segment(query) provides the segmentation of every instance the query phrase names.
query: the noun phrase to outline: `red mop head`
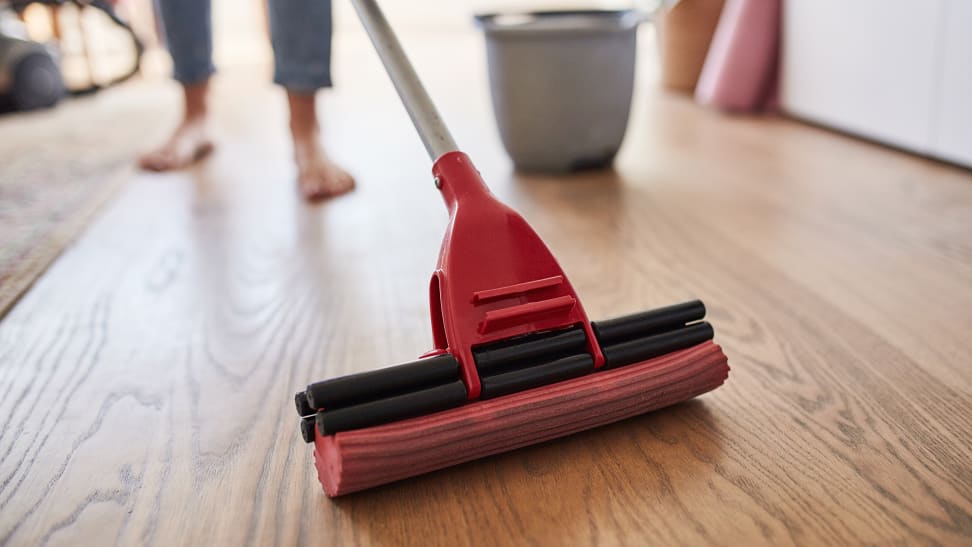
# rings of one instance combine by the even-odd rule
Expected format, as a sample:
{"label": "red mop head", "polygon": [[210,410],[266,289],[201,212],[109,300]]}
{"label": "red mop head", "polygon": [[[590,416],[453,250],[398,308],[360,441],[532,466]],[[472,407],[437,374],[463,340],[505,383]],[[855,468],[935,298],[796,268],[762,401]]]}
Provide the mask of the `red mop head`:
{"label": "red mop head", "polygon": [[726,357],[719,346],[710,341],[640,363],[600,372],[490,400],[474,402],[461,407],[388,424],[323,436],[316,432],[314,455],[319,478],[327,495],[333,497],[369,488],[611,423],[690,399],[719,387],[727,377],[729,369]]}
{"label": "red mop head", "polygon": [[605,321],[590,322],[570,282],[544,243],[521,216],[491,195],[466,155],[450,151],[436,161],[433,172],[450,212],[450,220],[431,285],[430,300],[434,349],[419,361],[311,384],[295,398],[305,441],[314,443],[318,474],[328,496],[341,495],[595,427],[689,399],[720,386],[729,373],[726,358],[713,339],[713,328],[703,320],[706,308],[698,300]]}

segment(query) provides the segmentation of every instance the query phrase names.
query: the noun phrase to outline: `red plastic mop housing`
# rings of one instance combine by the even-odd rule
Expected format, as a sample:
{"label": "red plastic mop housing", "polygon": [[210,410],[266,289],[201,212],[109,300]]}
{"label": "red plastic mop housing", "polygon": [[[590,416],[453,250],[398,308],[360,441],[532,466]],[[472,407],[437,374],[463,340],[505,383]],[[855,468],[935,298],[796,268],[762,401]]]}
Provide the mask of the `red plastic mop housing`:
{"label": "red plastic mop housing", "polygon": [[728,376],[727,360],[720,347],[712,342],[713,328],[702,320],[705,306],[695,301],[605,321],[590,322],[569,280],[544,243],[523,218],[492,195],[467,156],[457,151],[374,0],[353,0],[433,159],[434,179],[451,215],[430,287],[430,308],[434,349],[415,362],[310,384],[295,397],[305,440],[313,443],[318,476],[328,496],[342,495],[606,424],[689,399],[720,386]]}
{"label": "red plastic mop housing", "polygon": [[450,352],[459,360],[469,399],[479,397],[481,387],[471,347],[521,335],[581,325],[587,337],[587,346],[596,369],[602,367],[604,359],[584,310],[571,284],[545,244],[521,216],[493,196],[466,154],[457,151],[447,153],[434,162],[433,173],[450,214],[450,219],[430,288],[433,341],[437,350]]}

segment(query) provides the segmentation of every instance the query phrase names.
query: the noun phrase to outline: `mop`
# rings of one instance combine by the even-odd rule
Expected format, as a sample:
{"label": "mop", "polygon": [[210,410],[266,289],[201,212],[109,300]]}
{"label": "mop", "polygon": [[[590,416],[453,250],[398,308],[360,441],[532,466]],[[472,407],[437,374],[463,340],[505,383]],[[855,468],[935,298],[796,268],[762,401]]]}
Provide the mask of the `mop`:
{"label": "mop", "polygon": [[313,383],[295,396],[303,440],[313,444],[318,477],[328,497],[347,494],[607,424],[690,399],[719,387],[728,376],[727,358],[717,344],[700,300],[603,321],[590,322],[569,280],[544,243],[522,217],[493,196],[466,154],[460,152],[375,0],[351,0],[433,162],[433,179],[451,216],[429,289],[434,349],[413,362]]}

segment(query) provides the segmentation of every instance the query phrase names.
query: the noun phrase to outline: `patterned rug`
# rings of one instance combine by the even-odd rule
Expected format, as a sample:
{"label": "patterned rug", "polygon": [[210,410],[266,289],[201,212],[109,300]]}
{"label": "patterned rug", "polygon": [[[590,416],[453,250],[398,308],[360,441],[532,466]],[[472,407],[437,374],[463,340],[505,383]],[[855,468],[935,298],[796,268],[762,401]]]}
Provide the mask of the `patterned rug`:
{"label": "patterned rug", "polygon": [[0,114],[0,318],[4,315],[59,254],[81,233],[94,214],[132,174],[136,154],[161,138],[177,113],[172,88],[157,82],[134,81],[89,97],[69,99],[50,111]]}

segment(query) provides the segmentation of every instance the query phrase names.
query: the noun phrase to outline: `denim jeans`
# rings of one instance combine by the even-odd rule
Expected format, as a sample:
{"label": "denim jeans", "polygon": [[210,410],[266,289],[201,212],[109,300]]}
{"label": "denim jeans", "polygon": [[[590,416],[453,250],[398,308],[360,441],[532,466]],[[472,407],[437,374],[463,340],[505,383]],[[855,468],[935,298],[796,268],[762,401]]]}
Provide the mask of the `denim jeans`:
{"label": "denim jeans", "polygon": [[[292,91],[309,93],[323,87],[331,87],[330,63],[332,26],[331,0],[267,0],[270,31],[275,63],[274,82]],[[175,79],[184,84],[198,83],[208,78],[215,70],[212,58],[212,27],[211,0],[156,0],[169,51],[173,59]]]}

